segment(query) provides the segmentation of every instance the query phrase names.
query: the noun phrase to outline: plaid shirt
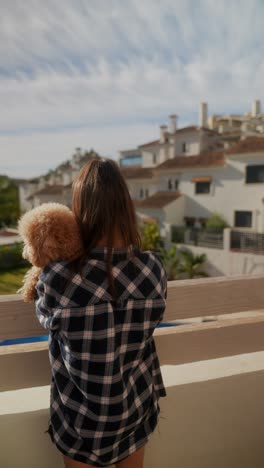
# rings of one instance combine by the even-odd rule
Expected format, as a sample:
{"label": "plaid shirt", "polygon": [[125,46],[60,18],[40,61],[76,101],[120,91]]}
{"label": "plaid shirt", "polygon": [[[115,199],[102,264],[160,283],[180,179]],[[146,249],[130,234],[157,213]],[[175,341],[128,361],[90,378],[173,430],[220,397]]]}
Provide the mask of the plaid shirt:
{"label": "plaid shirt", "polygon": [[103,248],[94,248],[80,274],[71,271],[69,263],[61,261],[54,262],[44,269],[37,284],[38,298],[36,302],[36,314],[41,325],[49,331],[49,356],[52,373],[50,401],[50,418],[48,431],[52,440],[60,451],[73,459],[96,466],[107,466],[124,459],[144,445],[156,427],[160,410],[158,402],[159,397],[166,396],[153,336],[154,329],[162,320],[165,307],[167,285],[165,271],[158,257],[153,252],[142,252],[135,248],[133,257],[129,249],[114,249],[112,261],[112,272],[118,300],[114,302],[109,290],[106,267],[107,250]]}

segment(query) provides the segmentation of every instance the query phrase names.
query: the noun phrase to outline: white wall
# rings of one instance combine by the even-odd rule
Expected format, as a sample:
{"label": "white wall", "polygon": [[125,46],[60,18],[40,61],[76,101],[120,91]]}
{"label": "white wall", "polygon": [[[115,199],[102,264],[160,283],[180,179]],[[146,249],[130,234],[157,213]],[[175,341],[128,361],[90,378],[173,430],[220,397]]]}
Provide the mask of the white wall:
{"label": "white wall", "polygon": [[183,220],[185,211],[185,204],[186,200],[184,196],[181,196],[171,203],[165,206],[164,209],[166,222],[178,226],[183,224]]}
{"label": "white wall", "polygon": [[[204,132],[190,131],[185,132],[176,134],[169,137],[169,142],[161,146],[159,143],[142,150],[143,163],[143,167],[153,167],[167,160],[175,157],[175,155],[179,155],[186,156],[199,154],[203,150],[213,143],[215,139],[219,139],[219,137],[212,137]],[[153,156],[154,152],[156,155],[156,164],[153,163]],[[186,145],[186,152],[183,151],[183,143],[187,144]]]}
{"label": "white wall", "polygon": [[[164,144],[162,147],[158,144],[159,145],[154,146],[142,151],[142,167],[154,167],[162,163],[166,159],[167,151],[164,154],[165,148],[164,150],[165,146]],[[156,158],[156,163],[154,163],[153,155],[155,154]]]}
{"label": "white wall", "polygon": [[175,191],[175,181],[178,181],[179,183],[179,190],[181,190],[180,185],[181,175],[180,171],[176,171],[172,170],[174,171],[168,172],[166,170],[165,174],[162,170],[159,181],[159,190],[164,191],[169,191],[169,180],[171,181],[172,185],[172,191]]}
{"label": "white wall", "polygon": [[147,216],[152,217],[159,220],[160,227],[165,223],[177,225],[181,225],[183,220],[184,208],[185,201],[183,195],[169,204],[162,208],[144,208],[136,207],[136,211]]}
{"label": "white wall", "polygon": [[[148,190],[148,196],[150,196],[157,192],[158,184],[159,186],[158,181],[153,181],[153,179],[139,179],[135,180],[128,180],[126,181],[129,189],[130,194],[132,199],[136,200],[140,200],[146,198],[145,193],[146,195],[146,190]],[[144,196],[140,198],[140,192],[142,188],[143,190]]]}
{"label": "white wall", "polygon": [[[185,132],[187,133],[178,134],[176,137],[175,146],[175,151],[176,155],[195,155],[200,153],[200,148],[201,146],[200,141],[200,137],[198,132],[193,133],[189,133]],[[187,147],[185,152],[183,152],[182,147],[183,143],[187,143]]]}
{"label": "white wall", "polygon": [[148,148],[148,150],[142,150],[142,166],[145,167],[154,167],[155,165],[153,162],[153,155],[155,152],[156,156],[156,165],[160,164],[160,156],[159,145],[158,145],[155,147]]}
{"label": "white wall", "polygon": [[[263,468],[263,420],[264,402],[263,397],[264,385],[263,352],[258,352],[185,364],[164,366],[161,367],[167,394],[166,398],[159,399],[160,409],[159,422],[145,449],[145,468]],[[41,386],[0,393],[0,433],[1,441],[0,464],[2,468],[63,468],[62,455],[50,439],[50,435],[46,433],[49,417],[49,403],[50,387]]]}
{"label": "white wall", "polygon": [[63,171],[62,174],[62,183],[63,185],[67,185],[71,183],[72,181],[72,172],[70,171]]}
{"label": "white wall", "polygon": [[23,212],[26,211],[31,208],[32,204],[32,200],[27,200],[27,197],[31,195],[31,193],[35,191],[36,189],[36,184],[24,183],[26,184],[20,184],[18,185],[19,197],[20,210]]}
{"label": "white wall", "polygon": [[[209,217],[213,212],[217,212],[223,215],[226,219],[230,226],[234,226],[234,215],[236,210],[247,211],[252,211],[252,220],[253,224],[252,228],[261,233],[264,229],[264,205],[262,201],[264,194],[264,184],[260,183],[250,184],[245,184],[245,173],[247,164],[264,164],[264,151],[263,154],[235,157],[227,159],[225,167],[191,168],[183,168],[179,173],[179,168],[162,171],[160,178],[159,190],[167,190],[167,182],[169,178],[173,180],[177,178],[180,179],[179,191],[186,196],[185,216],[194,217]],[[192,177],[211,176],[212,178],[211,190],[210,194],[195,194],[195,183],[192,182]]]}
{"label": "white wall", "polygon": [[35,207],[36,207],[43,203],[55,202],[64,204],[65,203],[64,196],[62,194],[58,194],[58,195],[35,195],[32,201],[32,208]]}
{"label": "white wall", "polygon": [[260,274],[264,274],[264,255],[233,252],[228,250],[208,248],[204,247],[187,245],[183,244],[178,244],[178,247],[186,248],[192,251],[194,254],[199,255],[205,253],[207,257],[207,261],[205,265],[205,269],[209,276],[216,276],[249,275]]}
{"label": "white wall", "polygon": [[[215,141],[220,139],[222,137],[213,135],[201,130],[202,131],[186,131],[169,136],[168,143],[161,145],[157,143],[142,150],[143,163],[143,167],[151,167],[160,164],[168,159],[172,159],[176,155],[181,156],[187,156],[200,154],[204,150],[211,146]],[[153,163],[153,153],[156,153],[156,164]],[[183,143],[187,144],[186,145],[185,151],[183,151]]]}

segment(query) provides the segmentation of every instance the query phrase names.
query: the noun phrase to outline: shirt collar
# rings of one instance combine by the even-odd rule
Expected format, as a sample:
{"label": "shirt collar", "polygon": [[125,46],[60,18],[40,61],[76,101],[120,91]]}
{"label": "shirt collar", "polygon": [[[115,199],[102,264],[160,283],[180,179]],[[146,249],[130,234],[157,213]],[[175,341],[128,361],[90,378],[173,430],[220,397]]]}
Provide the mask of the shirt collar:
{"label": "shirt collar", "polygon": [[[119,260],[121,260],[129,258],[134,254],[135,256],[135,254],[138,249],[134,247],[132,245],[126,248],[116,248],[112,249],[112,261]],[[91,250],[89,254],[89,258],[92,258],[102,260],[107,260],[107,255],[108,251],[107,247],[96,247]]]}

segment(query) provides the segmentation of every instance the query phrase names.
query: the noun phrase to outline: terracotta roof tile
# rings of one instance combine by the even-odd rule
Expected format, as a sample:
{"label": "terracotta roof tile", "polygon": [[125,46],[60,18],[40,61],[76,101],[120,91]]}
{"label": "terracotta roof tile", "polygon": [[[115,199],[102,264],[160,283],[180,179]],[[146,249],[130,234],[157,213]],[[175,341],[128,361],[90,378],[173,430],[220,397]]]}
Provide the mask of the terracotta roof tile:
{"label": "terracotta roof tile", "polygon": [[[168,132],[165,132],[165,136],[168,137],[172,136],[170,135],[175,135],[184,133],[193,132],[198,132],[201,130],[214,134],[217,134],[218,132],[216,130],[210,129],[206,127],[202,127],[191,125],[192,126],[188,126],[177,129],[176,132],[172,133]],[[139,148],[143,148],[151,146],[157,145],[161,142],[160,141],[159,139],[140,145]]]}
{"label": "terracotta roof tile", "polygon": [[151,168],[143,168],[139,166],[135,167],[131,167],[121,168],[121,172],[123,175],[125,179],[148,179],[153,177],[153,172]]}
{"label": "terracotta roof tile", "polygon": [[193,126],[188,126],[177,129],[175,133],[177,134],[181,133],[190,132],[199,131],[200,129],[200,127],[195,126],[191,125]]}
{"label": "terracotta roof tile", "polygon": [[253,152],[264,151],[264,136],[252,136],[240,141],[235,145],[226,151],[226,154],[233,154],[248,153]]}
{"label": "terracotta roof tile", "polygon": [[210,176],[205,176],[201,177],[194,177],[192,178],[192,182],[210,182],[212,181],[212,177]]}
{"label": "terracotta roof tile", "polygon": [[143,200],[134,200],[135,207],[138,208],[162,208],[175,200],[181,196],[182,195],[178,192],[168,191],[161,191],[157,192],[151,196]]}
{"label": "terracotta roof tile", "polygon": [[181,133],[194,132],[205,131],[209,133],[215,134],[219,133],[216,130],[208,128],[209,127],[203,127],[191,125],[192,126],[188,126],[177,129],[175,133],[177,134]]}
{"label": "terracotta roof tile", "polygon": [[215,153],[205,153],[197,155],[187,156],[177,156],[173,159],[169,159],[158,166],[157,165],[157,169],[183,168],[194,167],[202,167],[219,166],[223,166],[225,161],[223,152],[217,152]]}
{"label": "terracotta roof tile", "polygon": [[156,140],[140,145],[139,144],[139,148],[142,148],[150,146],[156,145],[160,143],[160,142],[159,138],[158,140]]}

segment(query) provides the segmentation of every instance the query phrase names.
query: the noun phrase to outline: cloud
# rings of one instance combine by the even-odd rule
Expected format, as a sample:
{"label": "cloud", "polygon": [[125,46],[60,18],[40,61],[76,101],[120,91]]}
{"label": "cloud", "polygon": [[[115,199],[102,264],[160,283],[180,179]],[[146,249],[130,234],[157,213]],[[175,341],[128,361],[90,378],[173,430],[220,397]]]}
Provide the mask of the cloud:
{"label": "cloud", "polygon": [[30,178],[44,173],[53,168],[61,162],[71,158],[74,152],[76,147],[80,147],[84,150],[96,149],[102,156],[118,158],[118,148],[127,149],[139,145],[146,141],[150,141],[156,138],[156,126],[152,124],[146,124],[123,126],[119,124],[118,126],[95,127],[91,130],[86,128],[80,129],[74,129],[49,132],[39,132],[29,135],[0,136],[0,147],[4,149],[4,153],[1,158],[1,172],[14,177]]}
{"label": "cloud", "polygon": [[[50,167],[57,158],[66,159],[75,146],[90,146],[116,157],[119,149],[141,143],[157,136],[159,124],[167,120],[167,115],[175,111],[180,117],[179,124],[197,121],[199,101],[208,100],[210,112],[245,112],[250,110],[252,99],[263,98],[264,47],[262,36],[263,1],[226,0],[216,3],[212,0],[125,0],[66,0],[59,2],[54,0],[0,1],[0,100],[1,104],[0,123],[0,169],[23,174],[26,170],[23,163],[20,168],[18,158],[29,163],[36,173]],[[157,134],[153,135],[155,125]]]}

